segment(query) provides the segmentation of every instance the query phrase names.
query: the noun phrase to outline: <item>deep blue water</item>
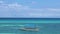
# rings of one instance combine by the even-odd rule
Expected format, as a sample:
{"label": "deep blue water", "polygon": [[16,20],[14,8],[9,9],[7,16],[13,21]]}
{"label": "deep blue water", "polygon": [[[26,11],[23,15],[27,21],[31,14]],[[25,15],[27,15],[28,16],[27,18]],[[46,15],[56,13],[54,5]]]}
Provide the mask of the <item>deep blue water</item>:
{"label": "deep blue water", "polygon": [[[9,19],[5,18],[0,18],[0,33],[3,34],[60,34],[60,18],[7,18]],[[37,25],[38,27],[39,25],[39,31],[38,32],[26,31],[22,31],[18,29],[21,28],[22,24],[24,27],[24,25],[32,27],[31,26],[33,27]]]}
{"label": "deep blue water", "polygon": [[0,18],[0,23],[60,23],[60,18]]}

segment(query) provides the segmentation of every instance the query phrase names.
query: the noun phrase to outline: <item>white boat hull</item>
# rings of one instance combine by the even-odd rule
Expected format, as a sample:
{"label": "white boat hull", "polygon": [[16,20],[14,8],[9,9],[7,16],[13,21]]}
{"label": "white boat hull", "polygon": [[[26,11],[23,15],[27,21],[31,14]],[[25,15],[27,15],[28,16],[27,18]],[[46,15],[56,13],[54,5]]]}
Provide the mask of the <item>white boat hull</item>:
{"label": "white boat hull", "polygon": [[37,28],[22,28],[19,30],[26,31],[39,31],[39,29]]}

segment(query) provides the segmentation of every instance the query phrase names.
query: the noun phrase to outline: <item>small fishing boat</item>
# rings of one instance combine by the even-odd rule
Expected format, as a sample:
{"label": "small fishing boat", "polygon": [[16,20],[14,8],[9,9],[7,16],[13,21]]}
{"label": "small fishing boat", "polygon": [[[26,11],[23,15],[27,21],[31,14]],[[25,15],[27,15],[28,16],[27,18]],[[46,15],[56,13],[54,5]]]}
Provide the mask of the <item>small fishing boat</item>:
{"label": "small fishing boat", "polygon": [[39,28],[20,28],[20,30],[25,31],[39,31]]}
{"label": "small fishing boat", "polygon": [[25,28],[27,27],[23,27],[18,30],[27,31],[39,31],[39,28],[37,27],[29,27]]}

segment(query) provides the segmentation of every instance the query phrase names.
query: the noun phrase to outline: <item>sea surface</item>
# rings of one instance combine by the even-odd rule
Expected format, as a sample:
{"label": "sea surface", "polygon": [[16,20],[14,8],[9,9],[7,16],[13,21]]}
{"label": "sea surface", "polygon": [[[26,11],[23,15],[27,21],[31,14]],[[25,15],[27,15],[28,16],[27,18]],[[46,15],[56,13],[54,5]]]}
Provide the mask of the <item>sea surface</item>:
{"label": "sea surface", "polygon": [[[0,34],[60,34],[60,18],[0,18]],[[39,31],[38,32],[34,31],[23,31],[19,29],[24,26],[28,27],[32,27],[39,26]]]}

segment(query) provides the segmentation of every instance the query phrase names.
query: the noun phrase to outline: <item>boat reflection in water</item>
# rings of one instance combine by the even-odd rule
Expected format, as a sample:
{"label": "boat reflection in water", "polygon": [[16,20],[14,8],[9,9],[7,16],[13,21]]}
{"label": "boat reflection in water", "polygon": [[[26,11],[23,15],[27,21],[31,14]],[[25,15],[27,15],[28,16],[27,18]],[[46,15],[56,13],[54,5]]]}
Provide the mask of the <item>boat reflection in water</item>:
{"label": "boat reflection in water", "polygon": [[25,27],[21,26],[23,27],[18,30],[27,31],[39,31],[39,30],[38,26],[32,27]]}

